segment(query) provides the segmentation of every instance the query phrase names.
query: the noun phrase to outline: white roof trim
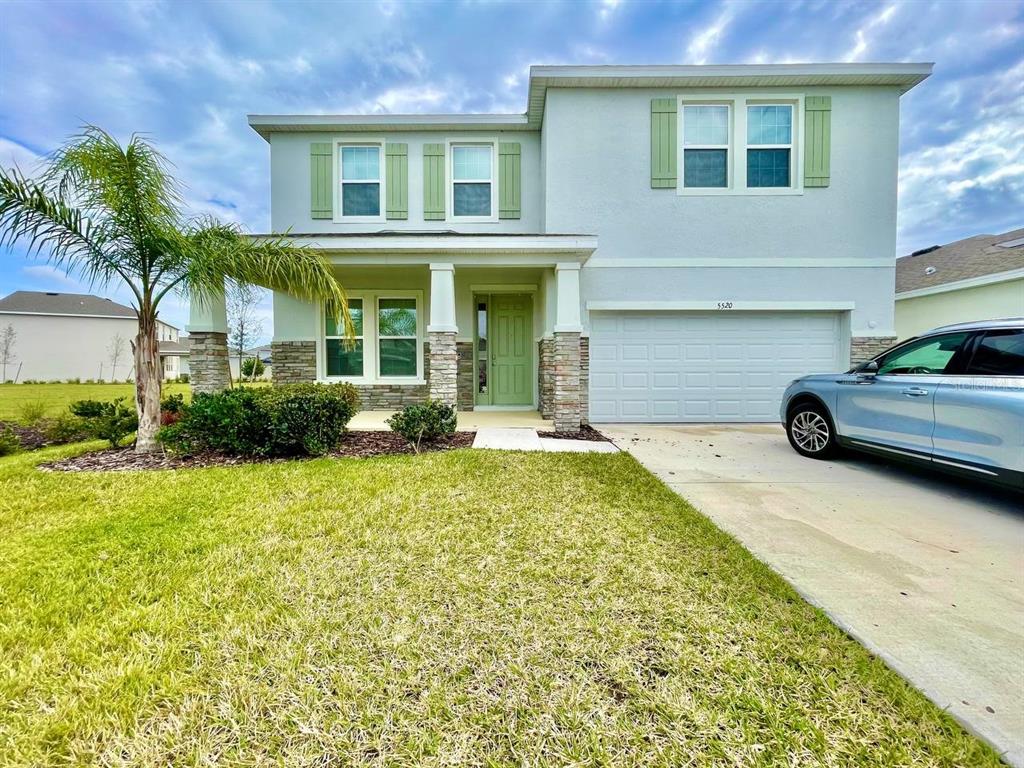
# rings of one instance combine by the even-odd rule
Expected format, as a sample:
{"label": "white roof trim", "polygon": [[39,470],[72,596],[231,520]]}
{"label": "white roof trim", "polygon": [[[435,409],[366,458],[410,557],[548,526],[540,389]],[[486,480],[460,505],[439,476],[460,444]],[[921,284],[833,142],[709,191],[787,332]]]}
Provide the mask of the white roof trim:
{"label": "white roof trim", "polygon": [[409,236],[398,233],[386,237],[374,236],[353,236],[333,237],[328,233],[321,235],[316,234],[293,236],[288,239],[298,245],[329,251],[348,253],[428,253],[436,255],[448,253],[576,253],[590,255],[597,247],[597,237],[588,235],[542,235],[508,236],[467,235]]}
{"label": "white roof trim", "polygon": [[296,115],[248,114],[247,119],[250,126],[266,140],[271,133],[305,131],[317,132],[406,131],[413,129],[428,131],[476,130],[499,131],[526,131],[533,130],[524,114],[379,114],[357,115]]}
{"label": "white roof trim", "polygon": [[846,311],[855,309],[855,302],[837,301],[732,301],[587,301],[586,307],[588,311],[712,311],[727,313],[739,311]]}
{"label": "white roof trim", "polygon": [[904,300],[994,284],[1020,279],[1024,279],[1024,268],[986,275],[898,293],[894,296],[896,301]]}
{"label": "white roof trim", "polygon": [[70,313],[44,312],[34,312],[11,310],[0,310],[0,315],[20,315],[35,316],[64,317],[121,320],[137,323],[137,317],[121,315],[108,315],[92,314]]}

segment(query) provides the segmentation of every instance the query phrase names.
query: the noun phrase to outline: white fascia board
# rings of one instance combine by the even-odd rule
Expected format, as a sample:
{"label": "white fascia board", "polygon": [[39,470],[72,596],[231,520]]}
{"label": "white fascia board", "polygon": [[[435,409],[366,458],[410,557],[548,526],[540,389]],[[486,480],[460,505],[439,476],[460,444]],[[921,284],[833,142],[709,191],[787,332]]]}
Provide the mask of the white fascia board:
{"label": "white fascia board", "polygon": [[588,301],[586,305],[587,311],[720,311],[725,313],[739,311],[849,311],[855,309],[855,303],[846,301],[749,301],[733,300],[719,301]]}
{"label": "white fascia board", "polygon": [[857,62],[839,63],[753,64],[705,65],[535,65],[530,68],[530,78],[541,77],[551,79],[575,79],[579,78],[626,79],[743,77],[778,77],[782,76],[809,77],[829,76],[841,77],[889,76],[910,78],[930,75],[934,65],[930,62],[861,63]]}
{"label": "white fascia board", "polygon": [[1017,269],[943,284],[899,293],[894,296],[896,301],[904,300],[966,289],[1005,282],[1024,278],[1024,269]]}
{"label": "white fascia board", "polygon": [[333,238],[329,235],[311,235],[295,236],[289,239],[297,245],[340,254],[366,253],[415,254],[432,254],[435,263],[440,255],[504,253],[513,254],[570,254],[588,256],[597,248],[597,236],[556,235],[512,237],[502,236],[420,236],[410,237],[397,234],[389,237],[361,236]]}
{"label": "white fascia board", "polygon": [[480,130],[511,131],[533,130],[524,114],[435,114],[429,115],[401,114],[339,115],[251,114],[246,116],[250,127],[265,139],[273,132],[320,131],[340,132],[365,131],[406,131],[413,130],[436,131]]}
{"label": "white fascia board", "polygon": [[605,258],[597,257],[587,263],[587,269],[604,268],[731,268],[838,268],[847,269],[851,268],[894,269],[895,265],[893,259],[858,259],[779,257],[697,258]]}
{"label": "white fascia board", "polygon": [[122,320],[132,322],[137,322],[137,317],[117,315],[84,314],[76,313],[33,312],[5,310],[0,310],[0,315],[13,315],[32,316],[55,317],[85,318],[96,319],[107,319]]}

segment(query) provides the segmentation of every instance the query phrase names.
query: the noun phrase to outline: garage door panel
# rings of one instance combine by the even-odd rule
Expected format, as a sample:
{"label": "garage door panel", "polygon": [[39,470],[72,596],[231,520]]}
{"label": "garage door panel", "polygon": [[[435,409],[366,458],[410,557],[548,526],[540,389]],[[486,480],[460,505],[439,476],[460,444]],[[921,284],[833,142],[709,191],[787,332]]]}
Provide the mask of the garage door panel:
{"label": "garage door panel", "polygon": [[680,312],[594,312],[591,317],[591,374],[590,414],[593,421],[775,421],[782,392],[790,380],[807,373],[842,369],[839,313],[765,312]]}

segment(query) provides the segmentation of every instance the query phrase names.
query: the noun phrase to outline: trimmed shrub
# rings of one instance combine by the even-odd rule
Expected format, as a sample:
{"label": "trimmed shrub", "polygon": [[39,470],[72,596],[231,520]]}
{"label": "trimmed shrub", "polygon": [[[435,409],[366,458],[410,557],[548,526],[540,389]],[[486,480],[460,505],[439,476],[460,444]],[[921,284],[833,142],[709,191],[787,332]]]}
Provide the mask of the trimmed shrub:
{"label": "trimmed shrub", "polygon": [[190,383],[190,374],[186,373],[178,374],[177,381],[180,383]]}
{"label": "trimmed shrub", "polygon": [[183,394],[174,394],[163,399],[160,406],[161,414],[160,422],[162,426],[169,426],[179,421],[186,407]]}
{"label": "trimmed shrub", "polygon": [[253,357],[244,360],[241,367],[241,375],[245,378],[257,378],[263,376],[265,372],[265,364],[259,358]]}
{"label": "trimmed shrub", "polygon": [[21,451],[21,444],[19,438],[10,427],[6,427],[0,430],[0,456],[12,455]]}
{"label": "trimmed shrub", "polygon": [[88,439],[91,433],[83,419],[67,412],[45,426],[44,434],[47,441],[56,444],[64,444]]}
{"label": "trimmed shrub", "polygon": [[91,400],[83,400],[72,403],[69,407],[72,414],[82,419],[90,436],[108,441],[113,448],[119,447],[123,440],[136,431],[138,424],[137,416],[134,410],[123,405],[125,398],[119,398],[110,402]]}
{"label": "trimmed shrub", "polygon": [[439,401],[429,400],[423,404],[410,405],[387,420],[388,426],[407,440],[418,454],[421,441],[431,442],[441,436],[454,433],[457,425],[457,418],[455,410],[452,406]]}
{"label": "trimmed shrub", "polygon": [[190,405],[185,407],[178,422],[162,429],[158,437],[169,449],[184,453],[211,451],[225,454],[255,457],[323,455],[338,445],[358,407],[358,394],[350,384],[294,384],[268,388],[238,388],[217,393],[197,394]]}

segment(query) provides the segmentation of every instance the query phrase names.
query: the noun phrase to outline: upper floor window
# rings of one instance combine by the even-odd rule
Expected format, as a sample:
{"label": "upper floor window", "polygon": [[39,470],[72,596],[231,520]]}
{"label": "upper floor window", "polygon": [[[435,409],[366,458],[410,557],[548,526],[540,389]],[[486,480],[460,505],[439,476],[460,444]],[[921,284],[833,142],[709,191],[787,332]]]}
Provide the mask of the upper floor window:
{"label": "upper floor window", "polygon": [[451,149],[452,167],[452,212],[455,217],[490,218],[493,216],[493,180],[494,174],[493,145],[453,145]]}
{"label": "upper floor window", "polygon": [[786,188],[791,186],[792,167],[793,107],[787,104],[760,104],[747,106],[747,151],[746,164],[747,186],[751,188],[779,187]]}
{"label": "upper floor window", "polygon": [[379,145],[342,145],[340,153],[341,204],[341,217],[379,217],[381,213],[381,149]]}
{"label": "upper floor window", "polygon": [[689,188],[724,188],[728,186],[729,176],[730,110],[728,105],[686,104],[682,108],[683,164],[683,186]]}

